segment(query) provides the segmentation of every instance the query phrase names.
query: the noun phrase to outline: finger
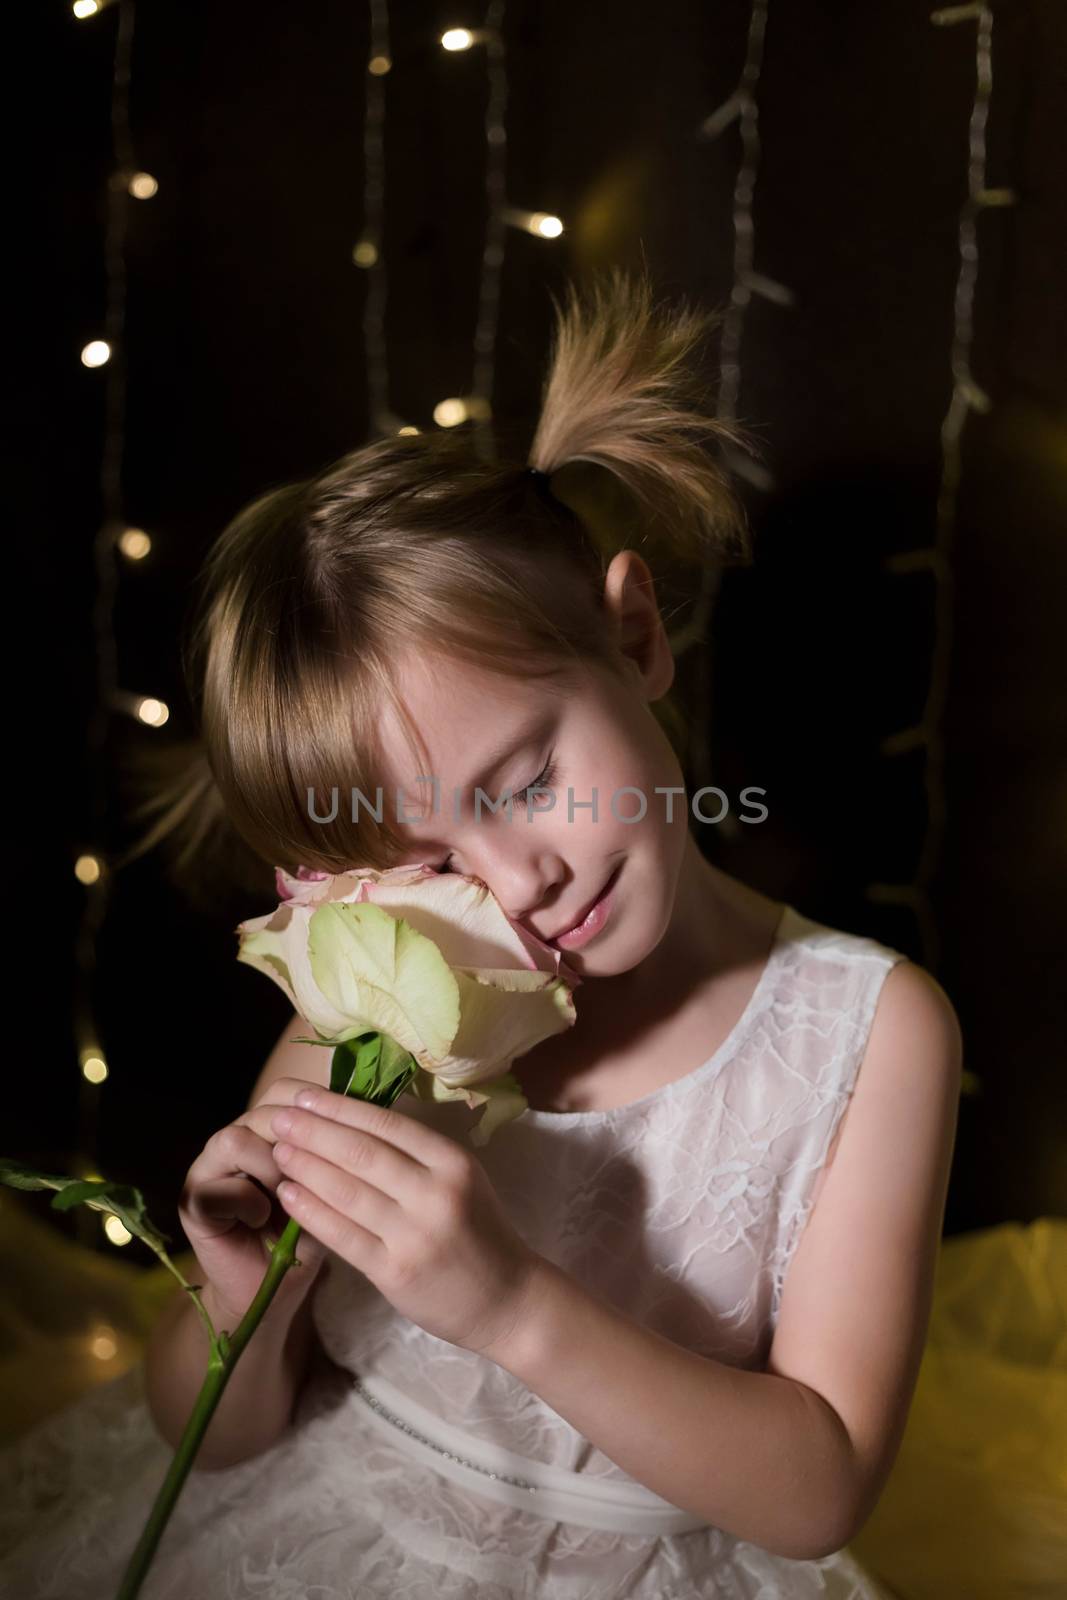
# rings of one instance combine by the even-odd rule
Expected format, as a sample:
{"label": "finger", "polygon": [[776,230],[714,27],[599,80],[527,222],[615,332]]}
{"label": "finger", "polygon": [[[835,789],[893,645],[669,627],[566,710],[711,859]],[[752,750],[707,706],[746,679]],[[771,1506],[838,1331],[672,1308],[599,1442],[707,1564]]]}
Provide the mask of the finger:
{"label": "finger", "polygon": [[350,1216],[343,1216],[327,1203],[302,1185],[287,1179],[279,1187],[279,1198],[289,1215],[301,1225],[302,1230],[374,1281],[388,1259],[388,1251],[381,1238]]}
{"label": "finger", "polygon": [[327,1092],[321,1082],[305,1078],[289,1077],[280,1077],[271,1081],[261,1097],[250,1110],[254,1110],[263,1105],[291,1105],[301,1091],[317,1089]]}
{"label": "finger", "polygon": [[[292,1181],[344,1217],[352,1220],[381,1243],[395,1227],[402,1214],[397,1202],[370,1183],[313,1153],[293,1146],[278,1148],[277,1157],[285,1181]],[[279,1200],[285,1205],[285,1199],[279,1186]]]}
{"label": "finger", "polygon": [[393,1145],[367,1132],[294,1106],[276,1109],[270,1116],[274,1159],[278,1160],[277,1145],[281,1143],[314,1153],[378,1189],[396,1203],[413,1209],[427,1202],[427,1189],[436,1179],[425,1166]]}
{"label": "finger", "polygon": [[192,1186],[241,1173],[257,1178],[273,1190],[276,1186],[279,1175],[271,1150],[275,1135],[269,1137],[236,1120],[211,1136],[200,1155],[189,1171],[187,1182]]}
{"label": "finger", "polygon": [[386,1142],[427,1168],[439,1173],[446,1169],[459,1167],[464,1153],[454,1142],[416,1120],[392,1109],[333,1092],[316,1085],[290,1080],[295,1086],[289,1101],[342,1125],[358,1129]]}
{"label": "finger", "polygon": [[271,1198],[250,1179],[236,1175],[218,1179],[191,1192],[187,1200],[179,1209],[185,1221],[201,1236],[217,1237],[231,1230],[239,1222],[253,1229],[260,1229],[272,1218]]}
{"label": "finger", "polygon": [[249,1128],[230,1125],[209,1140],[202,1153],[189,1170],[179,1203],[179,1214],[193,1227],[214,1236],[227,1231],[238,1221],[255,1229],[265,1226],[272,1216],[272,1197],[281,1175],[273,1156],[270,1144]]}

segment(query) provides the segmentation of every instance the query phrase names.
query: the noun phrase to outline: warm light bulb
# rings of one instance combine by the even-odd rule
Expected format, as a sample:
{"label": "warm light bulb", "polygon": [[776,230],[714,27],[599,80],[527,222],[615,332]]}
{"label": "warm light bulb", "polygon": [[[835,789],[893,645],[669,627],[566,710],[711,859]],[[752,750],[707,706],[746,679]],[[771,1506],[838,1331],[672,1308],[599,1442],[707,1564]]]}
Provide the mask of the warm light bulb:
{"label": "warm light bulb", "polygon": [[467,420],[469,414],[466,402],[461,398],[450,397],[439,402],[434,408],[433,414],[434,420],[440,427],[453,427]]}
{"label": "warm light bulb", "polygon": [[136,199],[147,199],[153,197],[158,191],[158,182],[151,174],[144,172],[138,172],[133,174],[128,183],[128,192]]}
{"label": "warm light bulb", "polygon": [[98,1360],[105,1361],[113,1359],[117,1353],[118,1345],[114,1330],[109,1325],[101,1323],[96,1326],[89,1342],[90,1353]]}
{"label": "warm light bulb", "polygon": [[75,875],[82,884],[89,885],[96,883],[100,879],[102,870],[100,860],[92,854],[85,854],[78,857],[74,866]]}
{"label": "warm light bulb", "polygon": [[553,214],[540,211],[528,211],[516,208],[507,208],[502,215],[508,225],[516,227],[542,238],[552,239],[557,238],[564,232],[564,224],[561,218]]}
{"label": "warm light bulb", "polygon": [[360,240],[352,250],[352,258],[355,264],[364,268],[373,266],[378,261],[378,249],[371,240]]}
{"label": "warm light bulb", "polygon": [[128,560],[137,561],[142,559],[148,554],[151,547],[151,540],[149,535],[142,529],[130,527],[123,530],[118,541],[119,550]]}
{"label": "warm light bulb", "polygon": [[97,13],[99,9],[98,0],[74,0],[72,8],[74,17],[80,20],[85,19]]}
{"label": "warm light bulb", "polygon": [[166,703],[151,697],[144,697],[137,702],[135,715],[144,723],[150,726],[159,727],[165,724],[169,717],[169,709]]}
{"label": "warm light bulb", "polygon": [[84,365],[91,368],[102,366],[111,358],[111,348],[108,342],[104,340],[93,340],[83,347],[81,354],[81,360]]}
{"label": "warm light bulb", "polygon": [[421,430],[417,427],[413,425],[405,425],[398,428],[397,433],[401,436],[411,436],[418,435]]}
{"label": "warm light bulb", "polygon": [[110,1214],[104,1220],[104,1230],[108,1239],[117,1246],[122,1246],[128,1243],[133,1237],[116,1215]]}
{"label": "warm light bulb", "polygon": [[108,1067],[102,1056],[98,1053],[88,1053],[82,1056],[81,1068],[83,1075],[90,1083],[97,1084],[102,1083],[108,1076]]}
{"label": "warm light bulb", "polygon": [[371,58],[368,63],[368,71],[373,75],[378,76],[382,76],[386,74],[390,71],[392,63],[389,57],[384,55],[378,55]]}
{"label": "warm light bulb", "polygon": [[441,35],[440,42],[443,48],[448,51],[462,51],[470,48],[474,41],[474,35],[470,30],[463,28],[452,28]]}

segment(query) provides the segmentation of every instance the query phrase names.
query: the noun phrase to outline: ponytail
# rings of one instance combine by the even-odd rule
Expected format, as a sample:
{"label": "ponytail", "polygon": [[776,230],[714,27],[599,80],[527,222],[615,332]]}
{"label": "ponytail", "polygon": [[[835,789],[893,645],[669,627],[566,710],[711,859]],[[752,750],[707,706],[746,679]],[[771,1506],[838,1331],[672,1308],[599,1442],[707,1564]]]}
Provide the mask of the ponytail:
{"label": "ponytail", "polygon": [[538,426],[530,450],[530,465],[552,475],[572,463],[587,462],[607,470],[636,501],[642,521],[671,556],[692,562],[715,556],[724,562],[744,564],[752,558],[746,516],[724,469],[706,449],[715,441],[758,456],[757,447],[742,426],[709,416],[696,355],[702,342],[721,320],[720,311],[655,305],[648,276],[628,278],[616,267],[582,294],[570,282],[562,305],[554,298],[556,326]]}

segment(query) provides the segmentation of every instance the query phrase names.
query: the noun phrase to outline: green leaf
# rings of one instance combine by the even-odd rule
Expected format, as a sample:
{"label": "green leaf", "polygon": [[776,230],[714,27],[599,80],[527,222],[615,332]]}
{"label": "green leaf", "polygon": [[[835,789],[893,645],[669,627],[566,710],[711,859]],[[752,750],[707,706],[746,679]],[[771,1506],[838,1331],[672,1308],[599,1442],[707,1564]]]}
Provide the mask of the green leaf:
{"label": "green leaf", "polygon": [[75,1180],[62,1176],[47,1174],[21,1163],[5,1158],[0,1158],[0,1182],[12,1187],[23,1190],[58,1189]]}
{"label": "green leaf", "polygon": [[42,1172],[23,1163],[0,1157],[0,1182],[22,1190],[55,1189],[51,1207],[63,1212],[79,1204],[86,1204],[92,1209],[115,1215],[131,1234],[139,1238],[159,1255],[170,1236],[155,1228],[148,1217],[142,1192],[131,1185],[105,1180],[87,1180]]}

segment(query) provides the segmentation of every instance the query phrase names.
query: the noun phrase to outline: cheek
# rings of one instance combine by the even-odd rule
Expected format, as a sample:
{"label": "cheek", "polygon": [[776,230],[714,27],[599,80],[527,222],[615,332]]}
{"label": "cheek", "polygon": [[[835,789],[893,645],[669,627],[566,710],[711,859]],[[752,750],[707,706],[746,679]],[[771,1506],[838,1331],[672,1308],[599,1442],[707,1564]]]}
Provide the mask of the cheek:
{"label": "cheek", "polygon": [[[605,835],[609,838],[611,848],[630,847],[660,852],[667,856],[677,853],[684,843],[687,801],[681,774],[676,765],[668,767],[647,757],[643,762],[634,762],[607,786],[601,785],[599,809]],[[671,795],[656,790],[681,790]],[[681,845],[676,842],[679,831],[683,835]],[[612,810],[612,795],[616,796]]]}

